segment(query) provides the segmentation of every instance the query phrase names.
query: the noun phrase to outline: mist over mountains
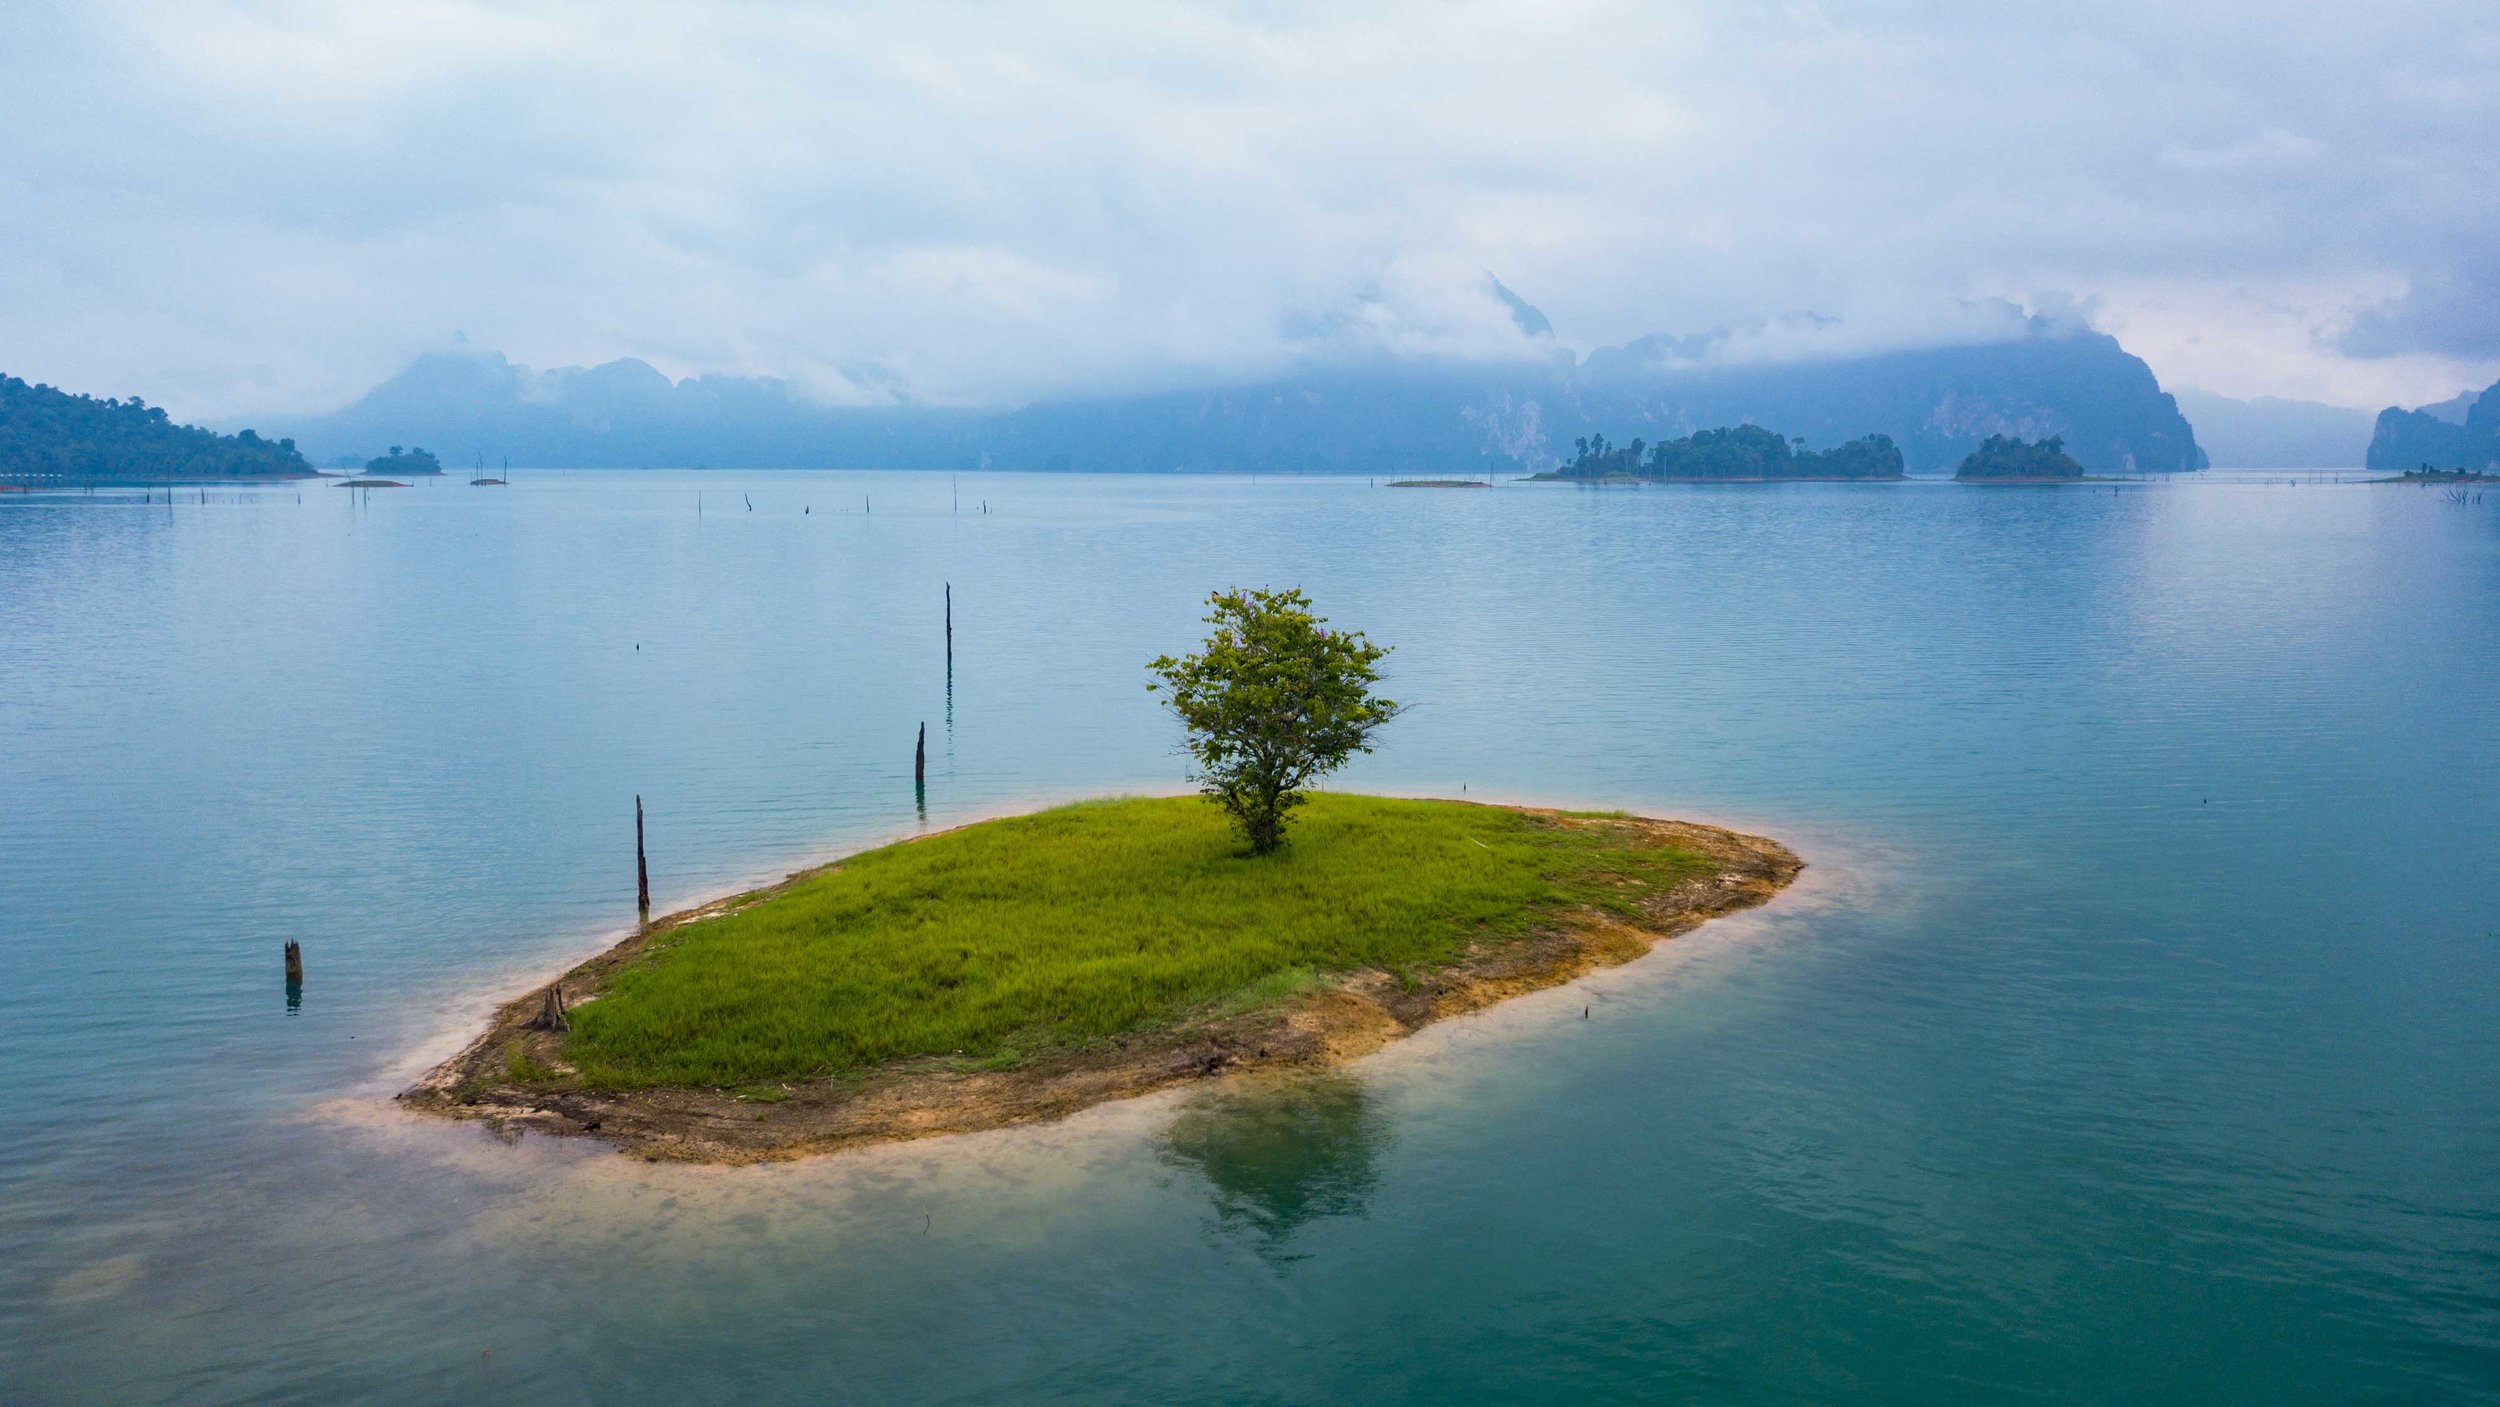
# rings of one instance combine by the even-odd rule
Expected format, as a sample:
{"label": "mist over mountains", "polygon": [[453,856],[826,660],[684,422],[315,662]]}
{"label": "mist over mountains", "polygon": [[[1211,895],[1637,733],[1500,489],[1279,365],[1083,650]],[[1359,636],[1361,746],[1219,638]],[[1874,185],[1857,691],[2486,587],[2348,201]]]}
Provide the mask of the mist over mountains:
{"label": "mist over mountains", "polygon": [[639,359],[539,372],[490,352],[429,353],[343,410],[265,427],[292,436],[317,463],[363,459],[391,444],[426,444],[450,463],[598,468],[655,466],[1407,473],[1533,472],[1558,463],[1578,435],[1663,438],[1749,421],[1824,447],[1878,432],[1893,437],[1913,473],[1944,473],[1989,435],[2063,436],[2070,451],[2094,472],[2161,472],[2200,469],[2207,462],[2189,423],[2146,365],[2105,335],[2040,321],[2012,340],[1785,363],[1717,364],[1696,358],[1700,343],[1656,336],[1580,355],[1553,345],[1542,315],[1521,301],[1512,308],[1529,354],[1491,362],[1382,357],[1243,384],[1074,399],[997,410],[927,405],[827,406],[779,378],[704,375],[674,381]]}
{"label": "mist over mountains", "polygon": [[2363,467],[2376,420],[2369,411],[2311,401],[2266,397],[2243,400],[2182,387],[2173,394],[2182,411],[2194,424],[2198,440],[2214,467],[2260,469],[2330,469]]}

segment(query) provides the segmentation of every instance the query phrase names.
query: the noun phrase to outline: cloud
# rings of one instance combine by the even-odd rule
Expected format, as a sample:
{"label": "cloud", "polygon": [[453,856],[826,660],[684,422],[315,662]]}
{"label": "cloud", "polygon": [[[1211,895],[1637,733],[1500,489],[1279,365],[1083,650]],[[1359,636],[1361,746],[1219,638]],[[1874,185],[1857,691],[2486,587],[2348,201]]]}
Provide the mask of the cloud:
{"label": "cloud", "polygon": [[2325,145],[2313,139],[2278,130],[2268,131],[2218,147],[2201,147],[2179,143],[2163,148],[2157,156],[2162,163],[2184,170],[2199,173],[2244,171],[2255,169],[2296,169],[2326,154]]}
{"label": "cloud", "polygon": [[2500,251],[2484,250],[2459,257],[2451,266],[2429,268],[2420,282],[2408,287],[2402,296],[2362,311],[2331,344],[2338,351],[2363,358],[2388,358],[2424,351],[2464,359],[2487,358],[2500,344]]}
{"label": "cloud", "polygon": [[0,85],[0,368],[207,415],[335,405],[456,330],[535,366],[639,356],[666,370],[783,374],[829,398],[997,401],[1262,374],[1340,357],[1542,355],[1486,273],[1550,317],[1555,342],[1583,348],[1658,333],[1720,335],[1718,355],[1783,357],[1986,336],[2004,320],[2072,302],[2156,364],[2244,369],[2216,390],[2338,400],[2395,389],[2423,401],[2500,374],[2491,278],[2499,231],[2500,17],[2476,2],[2280,8],[2123,0],[2080,16],[1954,0],[1831,5],[1564,3],[1210,6],[685,4],[646,0],[370,0],[357,4],[19,0]]}

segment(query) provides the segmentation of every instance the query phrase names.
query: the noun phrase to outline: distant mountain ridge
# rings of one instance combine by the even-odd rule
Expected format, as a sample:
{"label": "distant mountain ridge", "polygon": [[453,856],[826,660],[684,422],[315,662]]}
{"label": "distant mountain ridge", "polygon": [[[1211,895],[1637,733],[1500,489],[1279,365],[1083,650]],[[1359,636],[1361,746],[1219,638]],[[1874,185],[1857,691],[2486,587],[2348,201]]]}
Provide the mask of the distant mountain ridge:
{"label": "distant mountain ridge", "polygon": [[[2488,471],[2500,468],[2500,382],[2478,393],[2469,392],[2449,401],[2410,410],[2391,406],[2380,413],[2367,454],[2366,468],[2399,474],[2423,467]],[[2462,410],[2460,419],[2448,418]]]}
{"label": "distant mountain ridge", "polygon": [[[1551,346],[1538,358],[1488,363],[1381,360],[1235,386],[1108,396],[993,410],[926,406],[836,407],[817,404],[781,379],[708,375],[674,381],[637,359],[537,373],[493,353],[429,354],[343,410],[286,427],[317,457],[368,455],[387,443],[430,443],[455,463],[476,455],[546,468],[663,466],[1407,473],[1533,472],[1560,463],[1574,438],[1599,432],[1664,439],[1751,421],[1826,448],[1878,433],[1892,438],[1911,472],[1946,472],[1990,435],[2063,436],[2071,453],[2096,472],[2171,472],[2205,467],[2191,426],[2145,365],[2104,334],[2043,329],[2017,340],[1796,363],[1693,366],[1669,339],[1646,339],[1579,358]],[[1512,311],[1524,333],[1542,327],[1542,315],[1521,302]]]}
{"label": "distant mountain ridge", "polygon": [[2182,411],[2194,423],[2198,440],[2215,467],[2258,469],[2331,469],[2364,467],[2376,417],[2369,411],[2315,402],[2267,397],[2241,400],[2183,387],[2173,393]]}

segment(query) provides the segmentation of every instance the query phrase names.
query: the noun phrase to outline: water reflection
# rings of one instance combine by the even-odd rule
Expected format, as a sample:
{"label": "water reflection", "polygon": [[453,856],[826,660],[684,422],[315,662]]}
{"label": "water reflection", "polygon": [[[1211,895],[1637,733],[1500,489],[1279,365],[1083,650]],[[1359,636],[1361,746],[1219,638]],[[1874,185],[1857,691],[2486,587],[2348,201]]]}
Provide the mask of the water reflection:
{"label": "water reflection", "polygon": [[1247,1079],[1192,1102],[1175,1117],[1158,1150],[1165,1163],[1195,1171],[1211,1184],[1218,1227],[1226,1233],[1251,1238],[1262,1257],[1279,1264],[1300,1258],[1284,1251],[1296,1229],[1323,1217],[1362,1216],[1378,1179],[1376,1160],[1389,1141],[1386,1123],[1360,1080],[1339,1072],[1330,1073]]}

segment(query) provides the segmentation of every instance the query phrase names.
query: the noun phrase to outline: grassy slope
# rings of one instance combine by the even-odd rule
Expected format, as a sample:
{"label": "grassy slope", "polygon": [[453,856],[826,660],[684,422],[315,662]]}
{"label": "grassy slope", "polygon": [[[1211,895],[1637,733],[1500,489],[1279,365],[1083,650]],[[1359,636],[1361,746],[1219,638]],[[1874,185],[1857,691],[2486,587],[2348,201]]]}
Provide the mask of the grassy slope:
{"label": "grassy slope", "polygon": [[862,854],[743,911],[686,926],[614,979],[608,995],[577,1008],[565,1053],[584,1085],[617,1088],[665,1084],[725,1086],[837,1074],[917,1054],[1000,1061],[1280,999],[1329,971],[1418,971],[1456,958],[1472,939],[1523,934],[1546,915],[1583,903],[1628,912],[1647,891],[1622,880],[1663,889],[1705,868],[1698,857],[1492,807],[1322,794],[1299,812],[1286,849],[1271,858],[1246,858],[1215,807],[1195,797],[1094,802],[979,825]]}

